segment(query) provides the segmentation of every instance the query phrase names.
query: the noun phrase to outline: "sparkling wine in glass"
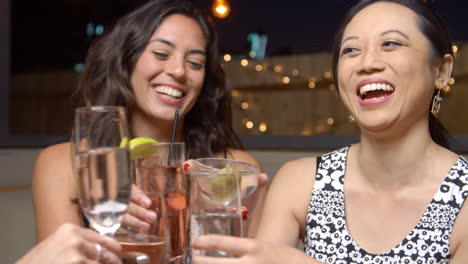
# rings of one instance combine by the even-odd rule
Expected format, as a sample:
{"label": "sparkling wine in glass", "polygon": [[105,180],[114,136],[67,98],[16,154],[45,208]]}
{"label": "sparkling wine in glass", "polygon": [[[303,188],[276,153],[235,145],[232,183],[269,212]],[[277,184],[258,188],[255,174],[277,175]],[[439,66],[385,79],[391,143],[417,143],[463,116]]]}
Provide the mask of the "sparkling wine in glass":
{"label": "sparkling wine in glass", "polygon": [[101,234],[113,236],[115,232],[120,226],[124,214],[126,213],[130,197],[131,181],[133,170],[128,147],[129,132],[125,112],[122,107],[112,106],[93,106],[91,107],[82,107],[75,110],[74,130],[72,138],[72,146],[73,164],[79,187],[79,200],[81,208],[91,227]]}

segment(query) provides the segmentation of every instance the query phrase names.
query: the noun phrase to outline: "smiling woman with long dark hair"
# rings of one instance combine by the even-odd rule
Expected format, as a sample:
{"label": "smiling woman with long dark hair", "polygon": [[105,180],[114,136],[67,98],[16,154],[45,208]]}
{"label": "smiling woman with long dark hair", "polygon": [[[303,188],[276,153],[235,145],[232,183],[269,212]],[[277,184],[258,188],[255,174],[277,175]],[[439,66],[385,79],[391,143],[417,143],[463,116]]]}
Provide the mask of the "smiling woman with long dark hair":
{"label": "smiling woman with long dark hair", "polygon": [[[170,142],[175,113],[179,111],[176,141],[186,143],[187,158],[212,157],[224,157],[254,164],[261,167],[255,158],[243,150],[238,138],[232,129],[230,104],[231,98],[230,88],[226,86],[224,73],[219,60],[217,40],[212,21],[192,6],[188,0],[153,0],[146,3],[118,20],[114,27],[97,40],[90,48],[86,61],[86,68],[77,93],[83,105],[120,105],[127,109],[132,137],[149,137],[161,142]],[[63,223],[72,223],[84,226],[77,200],[77,183],[73,176],[70,155],[70,142],[49,147],[42,151],[37,160],[33,178],[33,190],[36,219],[37,237],[39,241],[44,239]],[[144,229],[148,228],[153,218],[150,210],[144,210],[150,206],[149,198],[137,193],[132,195],[132,201],[140,206],[132,211],[132,217],[126,217],[124,223]],[[245,204],[252,211],[255,206],[255,196],[249,198],[249,204]],[[260,187],[267,182],[266,175],[261,174],[259,181]]]}

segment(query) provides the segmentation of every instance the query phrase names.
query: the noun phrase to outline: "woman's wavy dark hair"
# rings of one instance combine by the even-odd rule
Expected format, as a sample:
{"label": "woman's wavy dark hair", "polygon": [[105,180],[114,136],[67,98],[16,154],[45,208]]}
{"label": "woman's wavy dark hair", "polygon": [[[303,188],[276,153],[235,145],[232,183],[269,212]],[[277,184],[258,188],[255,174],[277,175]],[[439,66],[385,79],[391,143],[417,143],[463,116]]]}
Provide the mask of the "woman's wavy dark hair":
{"label": "woman's wavy dark hair", "polygon": [[[417,23],[421,31],[430,42],[432,49],[432,63],[435,63],[438,59],[442,59],[446,53],[453,56],[452,46],[453,42],[446,25],[442,18],[423,0],[361,0],[346,13],[341,25],[336,33],[334,43],[332,65],[335,86],[338,87],[337,72],[338,74],[338,63],[341,46],[341,43],[345,28],[354,17],[358,13],[365,8],[377,2],[388,2],[400,4],[412,10],[418,17]],[[451,143],[452,139],[447,131],[438,118],[431,113],[432,102],[429,108],[429,129],[431,137],[436,143],[446,148],[451,149]],[[435,88],[433,96],[438,92]]]}
{"label": "woman's wavy dark hair", "polygon": [[111,30],[95,41],[89,50],[86,62],[86,69],[81,80],[78,93],[82,96],[81,104],[90,105],[117,105],[124,106],[128,110],[135,104],[135,100],[130,81],[136,62],[144,50],[154,32],[166,17],[173,14],[181,14],[191,18],[198,22],[206,40],[207,58],[204,82],[199,97],[190,112],[185,116],[184,125],[184,139],[186,146],[188,158],[213,156],[217,153],[227,153],[228,148],[243,149],[238,136],[233,132],[231,116],[231,92],[226,84],[224,72],[219,61],[217,38],[212,19],[204,15],[189,2],[184,0],[152,0],[119,19]]}

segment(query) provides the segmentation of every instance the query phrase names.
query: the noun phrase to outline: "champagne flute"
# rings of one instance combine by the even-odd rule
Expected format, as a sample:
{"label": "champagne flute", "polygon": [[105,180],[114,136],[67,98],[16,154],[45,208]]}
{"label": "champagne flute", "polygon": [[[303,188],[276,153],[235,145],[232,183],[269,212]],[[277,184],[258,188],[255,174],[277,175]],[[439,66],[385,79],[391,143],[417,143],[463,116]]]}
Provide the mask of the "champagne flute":
{"label": "champagne flute", "polygon": [[120,226],[124,214],[126,213],[131,193],[131,180],[133,169],[128,148],[129,134],[126,116],[123,107],[113,106],[90,106],[75,109],[74,129],[72,139],[72,155],[74,171],[78,181],[80,206],[91,227],[103,235],[113,236],[115,232]]}

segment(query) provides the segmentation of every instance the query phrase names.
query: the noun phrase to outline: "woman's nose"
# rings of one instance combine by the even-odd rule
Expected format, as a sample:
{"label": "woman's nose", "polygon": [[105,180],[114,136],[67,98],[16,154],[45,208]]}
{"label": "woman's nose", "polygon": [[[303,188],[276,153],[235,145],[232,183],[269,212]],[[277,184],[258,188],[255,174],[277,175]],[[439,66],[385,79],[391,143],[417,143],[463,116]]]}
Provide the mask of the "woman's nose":
{"label": "woman's nose", "polygon": [[381,55],[378,51],[366,51],[361,58],[359,70],[360,73],[371,73],[375,71],[380,71],[384,70],[385,66],[385,64]]}
{"label": "woman's nose", "polygon": [[170,75],[177,79],[185,78],[186,70],[184,61],[186,61],[182,58],[174,57],[170,59],[166,66],[166,72]]}

